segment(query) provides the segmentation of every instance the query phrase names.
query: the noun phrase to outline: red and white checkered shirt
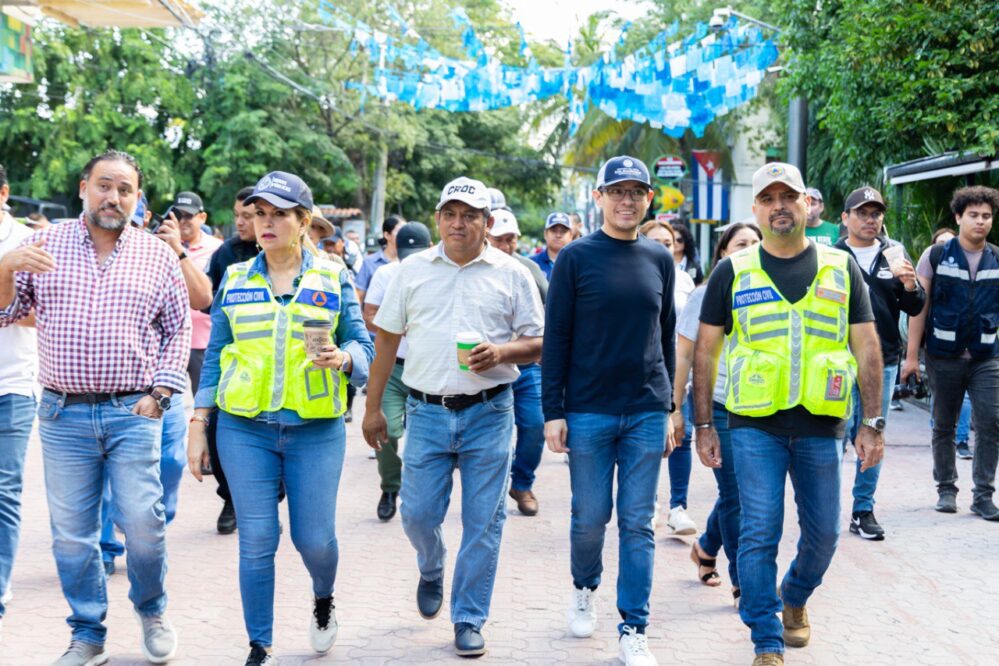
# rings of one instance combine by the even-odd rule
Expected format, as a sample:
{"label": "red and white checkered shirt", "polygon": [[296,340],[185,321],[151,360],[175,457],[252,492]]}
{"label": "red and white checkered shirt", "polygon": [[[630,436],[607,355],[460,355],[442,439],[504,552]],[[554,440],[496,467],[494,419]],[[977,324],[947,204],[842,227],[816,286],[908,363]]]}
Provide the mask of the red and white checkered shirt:
{"label": "red and white checkered shirt", "polygon": [[15,273],[16,299],[5,309],[0,310],[0,327],[12,324],[35,308],[40,362],[39,383],[50,389],[71,393],[139,391],[160,385],[178,391],[185,390],[191,331],[188,293],[176,255],[164,242],[127,224],[108,259],[99,267],[95,247],[82,217],[78,220],[50,226],[25,240],[26,244],[45,238],[44,249],[54,257],[57,269],[45,274]]}

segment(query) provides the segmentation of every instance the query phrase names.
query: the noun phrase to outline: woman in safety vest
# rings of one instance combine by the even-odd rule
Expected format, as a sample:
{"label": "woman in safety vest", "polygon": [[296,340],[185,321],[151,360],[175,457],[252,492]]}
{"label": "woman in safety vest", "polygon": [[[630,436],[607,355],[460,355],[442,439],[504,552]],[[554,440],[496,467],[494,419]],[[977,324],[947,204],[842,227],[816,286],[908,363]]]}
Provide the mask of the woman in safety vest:
{"label": "woman in safety vest", "polygon": [[245,622],[251,649],[246,665],[274,664],[271,654],[275,573],[274,558],[281,532],[277,511],[282,484],[288,497],[291,537],[311,576],[314,596],[309,623],[310,646],[323,654],[332,647],[338,631],[333,596],[338,557],[335,523],[336,498],[345,452],[346,384],[363,385],[374,353],[346,268],[319,257],[307,236],[313,209],[312,193],[300,177],[275,171],[261,179],[243,205],[256,204],[254,227],[262,251],[255,259],[230,266],[211,307],[212,331],[190,427],[188,457],[191,471],[200,482],[202,465],[209,461],[204,429],[213,408],[218,407],[218,451],[230,485],[239,526],[240,586]]}

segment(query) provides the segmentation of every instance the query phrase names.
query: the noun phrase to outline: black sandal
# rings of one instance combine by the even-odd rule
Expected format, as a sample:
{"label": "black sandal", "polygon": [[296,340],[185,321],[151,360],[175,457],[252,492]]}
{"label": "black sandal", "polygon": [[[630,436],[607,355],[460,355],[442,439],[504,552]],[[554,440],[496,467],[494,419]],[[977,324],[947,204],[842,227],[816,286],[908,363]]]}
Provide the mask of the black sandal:
{"label": "black sandal", "polygon": [[741,589],[738,587],[733,587],[732,589],[733,603],[736,610],[739,610],[741,594]]}
{"label": "black sandal", "polygon": [[[701,582],[710,587],[718,587],[721,583],[721,579],[716,568],[716,558],[703,558],[699,556],[696,541],[691,550],[691,559],[698,567],[698,572]],[[700,568],[709,568],[712,570],[705,574],[700,575]]]}

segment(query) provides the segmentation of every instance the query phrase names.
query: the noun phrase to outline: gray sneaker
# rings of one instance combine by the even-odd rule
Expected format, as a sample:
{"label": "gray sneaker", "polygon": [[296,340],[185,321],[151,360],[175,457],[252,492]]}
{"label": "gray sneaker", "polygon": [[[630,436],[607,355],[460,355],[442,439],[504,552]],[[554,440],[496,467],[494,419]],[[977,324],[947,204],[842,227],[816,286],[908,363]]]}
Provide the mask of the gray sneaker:
{"label": "gray sneaker", "polygon": [[68,649],[60,658],[53,663],[53,666],[99,666],[108,662],[108,654],[104,650],[103,645],[96,645],[75,640],[72,640]]}
{"label": "gray sneaker", "polygon": [[156,664],[166,663],[174,657],[177,647],[177,636],[172,626],[164,615],[154,616],[143,616],[136,614],[141,624],[142,634],[141,648],[144,655],[149,662]]}

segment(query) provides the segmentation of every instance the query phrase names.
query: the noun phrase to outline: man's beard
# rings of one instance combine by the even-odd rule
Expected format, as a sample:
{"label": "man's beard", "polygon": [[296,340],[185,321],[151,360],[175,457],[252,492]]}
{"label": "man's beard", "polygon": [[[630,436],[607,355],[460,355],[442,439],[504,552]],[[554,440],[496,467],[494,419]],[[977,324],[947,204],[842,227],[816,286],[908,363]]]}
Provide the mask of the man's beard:
{"label": "man's beard", "polygon": [[[800,224],[793,214],[789,213],[777,213],[770,216],[770,229],[772,234],[779,236],[784,236],[792,234]],[[791,222],[789,227],[778,229],[774,228],[774,222],[780,218],[785,218]],[[781,220],[782,224],[785,220]]]}
{"label": "man's beard", "polygon": [[[128,221],[128,216],[120,206],[104,206],[98,209],[87,209],[86,216],[88,222],[108,231],[118,231],[124,228]],[[100,212],[114,212],[120,216],[115,219],[109,220],[100,216]]]}

